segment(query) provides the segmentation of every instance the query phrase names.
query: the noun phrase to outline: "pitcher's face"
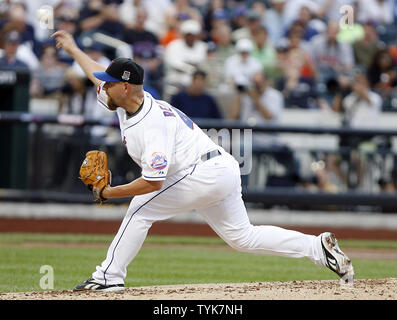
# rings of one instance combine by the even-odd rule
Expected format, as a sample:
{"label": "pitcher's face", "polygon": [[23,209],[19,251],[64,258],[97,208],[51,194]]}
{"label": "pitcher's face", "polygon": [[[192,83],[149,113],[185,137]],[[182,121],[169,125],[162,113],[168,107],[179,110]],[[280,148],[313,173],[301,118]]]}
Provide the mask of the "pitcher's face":
{"label": "pitcher's face", "polygon": [[108,97],[108,99],[107,104],[110,110],[116,110],[118,106],[122,106],[122,98],[125,93],[123,91],[123,87],[124,87],[123,83],[119,82],[106,82],[103,87]]}

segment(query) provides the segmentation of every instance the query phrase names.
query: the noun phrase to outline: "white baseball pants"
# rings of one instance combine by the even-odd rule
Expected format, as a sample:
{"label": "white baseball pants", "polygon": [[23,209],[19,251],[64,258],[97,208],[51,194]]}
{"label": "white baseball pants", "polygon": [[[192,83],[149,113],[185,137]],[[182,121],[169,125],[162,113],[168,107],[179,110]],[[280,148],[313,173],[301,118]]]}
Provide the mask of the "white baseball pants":
{"label": "white baseball pants", "polygon": [[195,209],[201,214],[212,229],[228,244],[239,251],[263,254],[270,254],[296,258],[307,257],[317,264],[321,266],[322,251],[319,237],[308,235],[302,233],[273,226],[253,226],[249,221],[244,203],[241,196],[241,184],[239,166],[236,160],[222,149],[222,155],[213,158],[181,171],[166,179],[161,190],[147,194],[134,197],[131,202],[117,234],[109,247],[106,258],[92,275],[95,280],[104,284],[122,284],[127,274],[127,267],[139,251],[153,222],[168,219],[180,213]]}

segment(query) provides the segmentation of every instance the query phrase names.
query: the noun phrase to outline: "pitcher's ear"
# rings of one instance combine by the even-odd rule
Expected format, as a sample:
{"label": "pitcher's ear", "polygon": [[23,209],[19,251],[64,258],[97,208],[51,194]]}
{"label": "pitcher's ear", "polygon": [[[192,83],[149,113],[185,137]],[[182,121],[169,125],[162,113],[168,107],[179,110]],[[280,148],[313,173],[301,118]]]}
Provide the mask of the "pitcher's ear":
{"label": "pitcher's ear", "polygon": [[124,86],[124,90],[127,94],[128,93],[130,86],[131,85],[127,82],[123,82]]}

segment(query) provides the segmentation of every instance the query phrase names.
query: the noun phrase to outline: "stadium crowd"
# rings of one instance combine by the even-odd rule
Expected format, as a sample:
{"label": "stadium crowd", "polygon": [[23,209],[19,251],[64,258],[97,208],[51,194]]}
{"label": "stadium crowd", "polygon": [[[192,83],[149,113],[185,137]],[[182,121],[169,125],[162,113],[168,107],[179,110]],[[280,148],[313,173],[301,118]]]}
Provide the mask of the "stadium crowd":
{"label": "stadium crowd", "polygon": [[[73,34],[78,45],[97,62],[105,66],[116,56],[130,56],[145,68],[145,89],[155,97],[168,101],[192,118],[235,119],[256,123],[277,123],[285,108],[314,109],[327,109],[342,114],[342,124],[357,128],[377,126],[377,119],[382,111],[394,108],[397,95],[397,24],[395,20],[397,6],[393,0],[266,0],[259,1],[215,0],[50,0],[25,1],[0,0],[0,68],[28,68],[31,74],[30,97],[58,99],[60,113],[83,114],[94,118],[110,116],[95,104],[95,90],[86,78],[82,70],[64,50],[57,51],[50,36],[53,31],[63,29]],[[41,22],[36,12],[45,5],[53,7],[54,27],[48,28],[50,21]],[[262,145],[278,145],[277,135],[257,135],[256,142]],[[356,146],[364,141],[358,139],[341,140],[341,146]],[[346,17],[341,9],[345,5],[352,6],[353,17]],[[96,128],[98,136],[104,133],[100,128]],[[319,172],[317,179],[323,181]]]}

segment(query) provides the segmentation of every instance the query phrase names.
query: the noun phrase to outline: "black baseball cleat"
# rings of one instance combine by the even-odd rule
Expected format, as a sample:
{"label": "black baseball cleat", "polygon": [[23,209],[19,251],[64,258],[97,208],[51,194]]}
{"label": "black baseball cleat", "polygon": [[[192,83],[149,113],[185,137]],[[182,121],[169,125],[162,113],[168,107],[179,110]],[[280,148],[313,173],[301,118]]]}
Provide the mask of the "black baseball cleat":
{"label": "black baseball cleat", "polygon": [[339,247],[336,239],[334,234],[327,232],[321,234],[321,243],[324,255],[325,261],[325,265],[331,270],[337,274],[340,278],[340,285],[348,285],[352,286],[354,279],[354,271],[353,266],[350,259],[343,253]]}
{"label": "black baseball cleat", "polygon": [[112,292],[122,291],[125,289],[124,284],[105,285],[97,282],[92,278],[91,278],[73,288],[73,292],[80,291],[93,291]]}

